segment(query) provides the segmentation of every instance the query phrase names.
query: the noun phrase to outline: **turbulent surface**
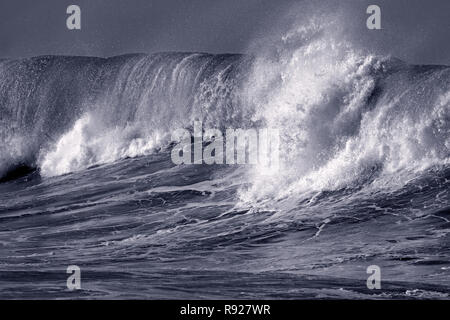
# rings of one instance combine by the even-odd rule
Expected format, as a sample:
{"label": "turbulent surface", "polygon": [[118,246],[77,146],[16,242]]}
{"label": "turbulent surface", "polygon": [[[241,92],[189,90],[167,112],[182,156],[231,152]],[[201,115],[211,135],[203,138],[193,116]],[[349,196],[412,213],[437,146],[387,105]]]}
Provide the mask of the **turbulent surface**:
{"label": "turbulent surface", "polygon": [[[324,36],[314,24],[288,33],[269,51],[253,56],[194,53],[167,53],[99,58],[44,56],[25,60],[0,60],[0,296],[4,298],[70,298],[74,297],[121,298],[448,298],[450,291],[449,130],[450,68],[443,66],[412,66],[392,58],[363,54]],[[281,130],[280,169],[274,172],[258,165],[173,165],[170,156],[170,132],[178,128],[191,128],[194,120],[201,120],[205,126],[218,129],[272,127]],[[79,265],[82,271],[82,290],[71,292],[66,289],[67,265]],[[371,291],[366,288],[366,267],[376,264],[382,268],[382,289]]]}

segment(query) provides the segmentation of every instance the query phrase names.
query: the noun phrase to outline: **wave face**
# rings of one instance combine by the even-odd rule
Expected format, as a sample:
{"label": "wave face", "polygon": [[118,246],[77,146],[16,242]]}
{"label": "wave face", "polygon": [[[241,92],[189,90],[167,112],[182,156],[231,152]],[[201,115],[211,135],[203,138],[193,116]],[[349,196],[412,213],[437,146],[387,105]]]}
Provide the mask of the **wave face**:
{"label": "wave face", "polygon": [[93,164],[110,162],[125,157],[145,154],[153,150],[166,133],[178,128],[186,127],[196,119],[209,123],[220,124],[239,122],[243,115],[234,102],[236,93],[233,89],[240,80],[242,67],[248,60],[238,55],[220,55],[177,53],[164,53],[151,55],[128,55],[106,59],[96,58],[47,56],[23,60],[5,61],[0,63],[0,87],[2,123],[2,157],[0,165],[0,175],[20,164],[38,166],[44,176],[58,175],[85,168]]}
{"label": "wave face", "polygon": [[[52,56],[0,62],[1,150],[0,177],[21,165],[39,168],[44,176],[60,175],[102,163],[109,163],[122,158],[150,154],[169,140],[169,133],[178,128],[188,128],[197,120],[202,121],[205,127],[221,128],[230,127],[244,128],[264,125],[278,128],[282,133],[282,175],[289,181],[288,186],[295,188],[336,188],[358,180],[374,168],[392,173],[404,170],[422,170],[431,166],[448,163],[450,142],[449,131],[450,68],[441,66],[411,66],[394,59],[359,55],[325,39],[305,43],[294,50],[277,51],[278,56],[247,57],[239,55],[220,55],[177,53],[166,53],[150,55],[132,55],[109,58],[60,57]],[[283,45],[292,40],[286,38]]]}
{"label": "wave face", "polygon": [[[413,66],[393,58],[367,54],[325,32],[320,25],[313,23],[292,30],[255,55],[184,53],[135,54],[106,58],[46,56],[27,59],[0,61],[0,252],[3,282],[2,297],[57,297],[160,298],[288,298],[428,298],[449,298],[450,288],[449,224],[450,68],[446,66]],[[170,158],[172,130],[190,128],[197,119],[207,129],[276,127],[280,133],[280,169],[274,172],[258,165],[174,165]],[[68,263],[81,265],[87,290],[70,295],[59,283],[59,273]],[[384,279],[382,294],[366,289],[366,266],[380,265]]]}

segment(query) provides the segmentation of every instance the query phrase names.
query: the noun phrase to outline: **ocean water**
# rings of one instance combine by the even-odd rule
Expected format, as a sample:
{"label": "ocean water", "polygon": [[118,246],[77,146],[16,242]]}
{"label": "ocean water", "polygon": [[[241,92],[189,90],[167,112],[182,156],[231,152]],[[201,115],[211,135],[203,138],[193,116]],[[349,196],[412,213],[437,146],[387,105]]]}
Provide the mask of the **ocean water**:
{"label": "ocean water", "polygon": [[[450,290],[450,165],[450,68],[446,66],[418,66],[356,50],[349,44],[329,39],[312,24],[287,34],[269,50],[253,55],[190,53],[133,54],[108,58],[49,56],[0,61],[0,298],[97,298],[180,299],[193,298],[261,299],[332,298],[369,299],[449,299]],[[201,121],[205,128],[277,128],[280,133],[280,168],[274,171],[259,165],[175,165],[171,159],[171,131],[181,128],[192,129],[193,121]],[[66,286],[68,265],[78,265],[81,270],[81,290],[70,291]],[[381,270],[381,290],[367,289],[367,266],[378,265]]]}

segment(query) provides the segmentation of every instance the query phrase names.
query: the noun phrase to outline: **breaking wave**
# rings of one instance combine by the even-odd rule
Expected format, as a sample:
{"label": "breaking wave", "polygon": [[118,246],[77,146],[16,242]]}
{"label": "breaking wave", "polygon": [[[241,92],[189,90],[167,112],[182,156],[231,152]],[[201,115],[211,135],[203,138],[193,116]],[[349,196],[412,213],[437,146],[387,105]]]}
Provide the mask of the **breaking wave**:
{"label": "breaking wave", "polygon": [[281,133],[281,166],[278,172],[266,172],[265,168],[253,167],[248,170],[249,186],[242,195],[243,200],[267,198],[268,194],[283,197],[290,193],[311,190],[337,189],[357,185],[395,173],[397,177],[406,177],[434,166],[448,165],[450,142],[449,127],[450,68],[445,66],[423,66],[409,65],[394,58],[377,56],[355,50],[348,42],[338,41],[314,21],[304,26],[292,30],[275,42],[271,48],[256,55],[181,53],[138,54],[104,58],[45,56],[19,60],[4,60],[0,62],[0,112],[1,116],[0,139],[0,178],[19,167],[38,168],[42,176],[54,176],[84,169],[93,165],[113,162],[119,159],[149,154],[168,146],[171,131],[181,127],[189,128],[197,120],[202,121],[205,127],[222,128],[230,127],[243,128],[262,126],[277,127]]}
{"label": "breaking wave", "polygon": [[[136,54],[105,58],[49,56],[0,61],[0,246],[2,282],[0,297],[13,298],[59,297],[124,298],[303,298],[448,298],[450,290],[448,237],[449,230],[450,67],[411,65],[394,58],[363,51],[337,33],[333,20],[315,18],[301,26],[294,26],[280,36],[276,35],[254,54],[160,53],[147,55]],[[190,130],[196,121],[202,121],[203,129],[252,128],[274,128],[280,133],[279,168],[261,165],[175,165],[171,159],[171,131],[182,128]],[[84,267],[83,290],[69,292],[57,274],[71,263]],[[383,291],[368,291],[366,269],[370,264],[383,268]]]}

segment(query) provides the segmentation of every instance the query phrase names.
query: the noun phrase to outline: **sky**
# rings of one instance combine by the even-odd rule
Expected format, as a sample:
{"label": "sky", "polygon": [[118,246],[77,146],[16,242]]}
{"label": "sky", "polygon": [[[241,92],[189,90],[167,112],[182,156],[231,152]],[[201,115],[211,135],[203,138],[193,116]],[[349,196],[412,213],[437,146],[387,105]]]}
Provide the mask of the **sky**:
{"label": "sky", "polygon": [[[298,12],[298,22],[321,11],[344,10],[347,29],[357,43],[385,54],[390,54],[411,63],[424,64],[450,64],[450,0],[317,0],[313,1],[303,0],[0,0],[0,58],[16,58],[50,54],[59,55],[83,55],[104,57],[128,53],[148,53],[166,51],[189,51],[219,53],[246,53],[254,41],[264,42],[266,34],[273,34],[291,12]],[[382,30],[367,30],[366,25],[366,8],[371,4],[378,4],[381,9]],[[81,7],[81,30],[68,30],[66,26],[66,9],[71,3]]]}

